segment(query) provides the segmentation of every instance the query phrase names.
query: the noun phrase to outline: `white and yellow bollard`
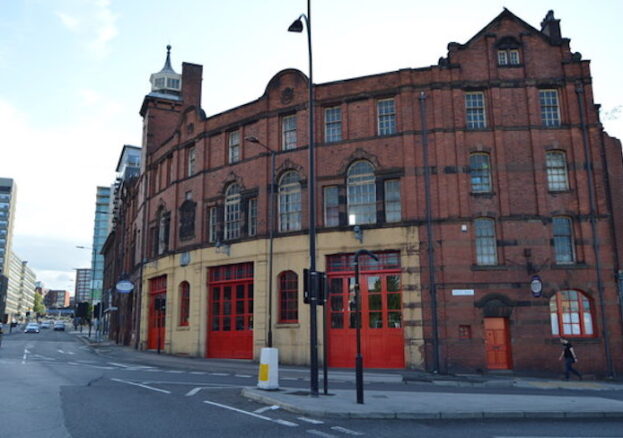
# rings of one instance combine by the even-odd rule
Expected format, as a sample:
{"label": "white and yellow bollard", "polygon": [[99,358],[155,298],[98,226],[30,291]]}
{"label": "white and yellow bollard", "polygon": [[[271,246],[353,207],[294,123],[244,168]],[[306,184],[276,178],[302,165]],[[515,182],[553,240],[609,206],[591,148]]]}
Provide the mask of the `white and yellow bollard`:
{"label": "white and yellow bollard", "polygon": [[275,390],[279,389],[278,353],[278,348],[262,348],[261,351],[258,379],[258,388],[266,390]]}

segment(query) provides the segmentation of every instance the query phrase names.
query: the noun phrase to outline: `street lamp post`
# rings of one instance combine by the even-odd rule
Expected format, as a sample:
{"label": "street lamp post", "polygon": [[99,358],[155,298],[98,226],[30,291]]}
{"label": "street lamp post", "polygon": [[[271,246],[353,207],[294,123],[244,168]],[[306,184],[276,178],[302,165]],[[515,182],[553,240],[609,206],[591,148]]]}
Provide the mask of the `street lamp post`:
{"label": "street lamp post", "polygon": [[312,40],[311,31],[311,0],[307,0],[307,15],[302,14],[288,28],[289,32],[302,33],[304,19],[307,31],[309,65],[308,86],[308,100],[309,126],[308,130],[309,140],[309,188],[308,192],[309,210],[309,252],[310,264],[308,284],[309,288],[310,320],[310,392],[312,397],[318,397],[318,362],[317,309],[318,287],[318,276],[316,270],[316,225],[315,184],[316,180],[315,169],[314,130],[314,107],[313,84]]}
{"label": "street lamp post", "polygon": [[268,203],[269,221],[269,274],[267,300],[268,300],[268,321],[267,344],[267,348],[272,348],[273,344],[272,333],[272,299],[273,277],[273,252],[274,230],[274,189],[276,181],[275,180],[275,160],[276,152],[261,142],[255,136],[249,136],[244,139],[251,143],[257,144],[264,148],[270,155],[271,159],[271,179]]}
{"label": "street lamp post", "polygon": [[363,358],[361,352],[361,321],[362,323],[361,312],[360,285],[359,274],[359,257],[362,255],[366,255],[372,258],[378,262],[378,257],[371,252],[365,249],[361,249],[356,252],[354,257],[355,279],[355,304],[356,338],[356,356],[355,360],[356,370],[356,400],[358,404],[364,404],[363,377]]}

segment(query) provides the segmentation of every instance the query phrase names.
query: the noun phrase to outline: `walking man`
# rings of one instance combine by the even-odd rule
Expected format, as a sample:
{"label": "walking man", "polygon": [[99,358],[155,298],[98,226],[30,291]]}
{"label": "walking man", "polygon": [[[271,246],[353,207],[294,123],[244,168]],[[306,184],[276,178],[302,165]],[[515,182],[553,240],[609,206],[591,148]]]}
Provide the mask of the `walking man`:
{"label": "walking man", "polygon": [[573,364],[577,362],[577,357],[573,348],[570,342],[566,339],[561,337],[560,340],[562,345],[564,349],[559,358],[561,361],[564,357],[564,366],[565,380],[569,380],[570,374],[571,373],[575,374],[582,381],[582,376],[578,371],[573,368]]}

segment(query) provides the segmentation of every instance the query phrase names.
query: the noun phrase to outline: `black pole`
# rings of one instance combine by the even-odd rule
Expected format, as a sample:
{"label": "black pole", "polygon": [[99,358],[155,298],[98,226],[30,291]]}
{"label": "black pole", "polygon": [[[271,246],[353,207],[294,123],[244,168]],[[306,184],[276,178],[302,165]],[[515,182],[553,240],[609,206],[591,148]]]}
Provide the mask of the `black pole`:
{"label": "black pole", "polygon": [[273,245],[274,241],[274,197],[275,175],[275,151],[269,150],[271,157],[271,182],[269,204],[269,271],[268,294],[268,323],[267,346],[272,349],[273,345],[272,320],[272,299],[273,277],[273,255],[274,249]]}
{"label": "black pole", "polygon": [[421,92],[419,97],[420,105],[421,127],[422,136],[423,158],[425,186],[426,227],[429,280],[429,291],[431,298],[432,330],[433,342],[433,372],[438,374],[440,365],[437,307],[436,287],[434,257],[434,247],[432,223],[431,179],[431,171],[429,161],[429,153],[426,117],[425,93]]}
{"label": "black pole", "polygon": [[579,109],[585,160],[585,167],[588,181],[589,203],[590,207],[589,218],[592,236],[592,244],[595,260],[596,277],[600,308],[602,329],[604,340],[604,351],[608,368],[608,374],[610,378],[615,378],[615,373],[609,343],[609,333],[605,311],[605,299],[601,274],[600,247],[597,232],[597,210],[595,196],[595,189],[593,169],[593,164],[590,156],[588,130],[585,111],[584,101],[584,88],[582,82],[576,83],[576,92]]}
{"label": "black pole", "polygon": [[[323,385],[324,395],[328,395],[328,337],[327,316],[328,312],[327,308],[329,304],[328,295],[329,291],[328,286],[326,283],[323,285],[324,291],[325,290],[323,310]],[[323,278],[323,281],[326,281],[326,278]]]}
{"label": "black pole", "polygon": [[157,310],[157,334],[158,332],[157,339],[157,353],[160,354],[161,352],[161,329],[160,331],[161,323],[161,312],[162,312],[160,308],[160,299],[156,298]]}
{"label": "black pole", "polygon": [[364,249],[356,251],[354,259],[355,275],[355,304],[356,336],[356,349],[357,349],[355,361],[356,371],[356,400],[358,404],[364,404],[363,374],[363,359],[361,351],[361,324],[362,320],[361,309],[360,291],[359,268],[359,259],[360,255],[365,254],[378,261],[378,257],[369,251]]}

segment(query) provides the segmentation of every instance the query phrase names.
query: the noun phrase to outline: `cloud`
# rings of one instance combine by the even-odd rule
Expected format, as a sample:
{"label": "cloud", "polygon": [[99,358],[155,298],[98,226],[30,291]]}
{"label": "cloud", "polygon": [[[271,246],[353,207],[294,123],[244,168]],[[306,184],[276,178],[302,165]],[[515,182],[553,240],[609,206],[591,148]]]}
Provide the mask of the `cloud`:
{"label": "cloud", "polygon": [[119,34],[116,24],[117,17],[111,12],[111,2],[108,0],[96,0],[94,4],[96,5],[95,20],[95,27],[96,35],[94,40],[89,45],[98,57],[105,57],[110,51],[109,43]]}
{"label": "cloud", "polygon": [[64,27],[76,35],[88,50],[91,55],[98,59],[104,58],[110,54],[110,43],[119,33],[116,23],[118,18],[112,11],[111,2],[108,0],[90,0],[92,1],[78,3],[82,9],[70,13],[62,11],[56,11],[55,14],[60,20]]}
{"label": "cloud", "polygon": [[54,13],[58,16],[64,26],[69,30],[73,32],[77,32],[80,25],[80,20],[70,15],[63,12],[58,12],[58,11]]}

